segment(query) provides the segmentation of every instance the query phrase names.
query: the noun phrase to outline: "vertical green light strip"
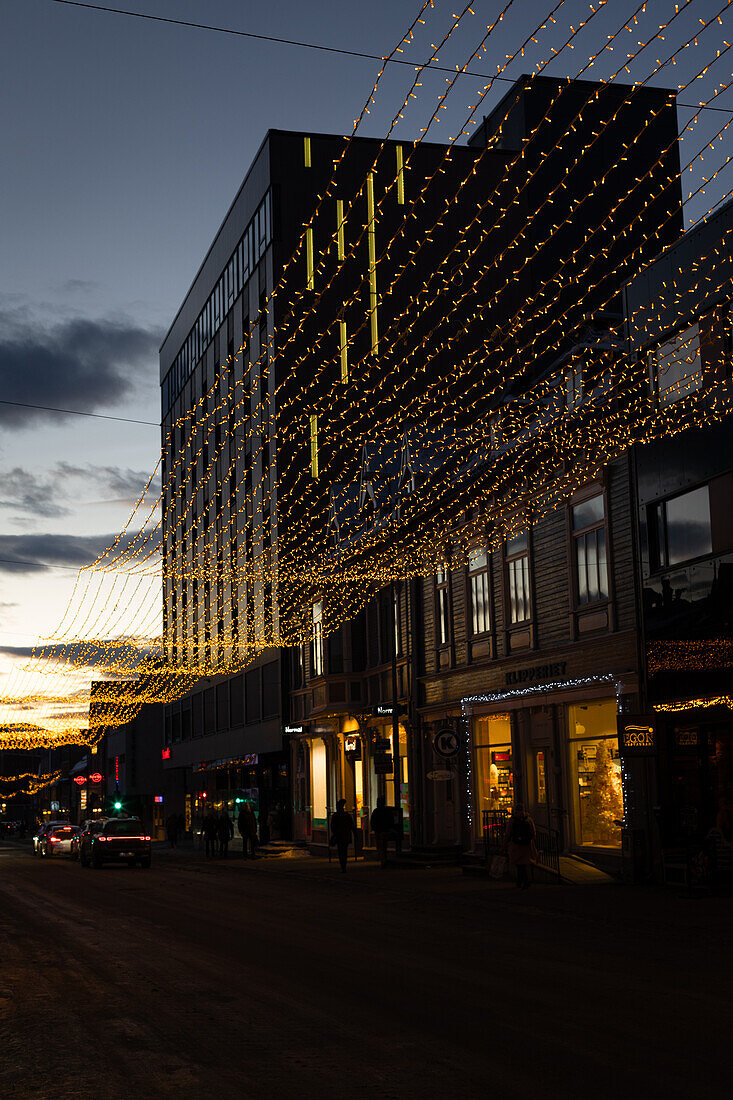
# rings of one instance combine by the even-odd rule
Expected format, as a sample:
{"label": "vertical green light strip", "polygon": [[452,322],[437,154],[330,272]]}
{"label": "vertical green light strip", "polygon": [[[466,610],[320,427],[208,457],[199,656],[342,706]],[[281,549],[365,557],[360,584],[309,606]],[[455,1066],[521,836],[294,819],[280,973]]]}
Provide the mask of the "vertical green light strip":
{"label": "vertical green light strip", "polygon": [[314,290],[314,270],[313,247],[313,232],[312,227],[308,227],[306,231],[306,249],[307,271],[307,290]]}
{"label": "vertical green light strip", "polygon": [[371,346],[372,352],[376,352],[378,343],[377,296],[376,275],[376,250],[373,172],[369,172],[367,176],[367,202],[368,236],[369,274],[370,300]]}
{"label": "vertical green light strip", "polygon": [[344,223],[343,200],[337,198],[336,203],[337,225],[337,255],[339,261],[343,261],[345,257],[345,244]]}
{"label": "vertical green light strip", "polygon": [[396,152],[397,180],[397,200],[398,204],[404,205],[405,200],[404,193],[404,176],[403,149],[401,145],[396,145]]}
{"label": "vertical green light strip", "polygon": [[345,320],[339,320],[340,340],[341,381],[346,384],[349,380],[347,343],[347,329]]}
{"label": "vertical green light strip", "polygon": [[317,414],[310,414],[310,463],[311,475],[314,479],[318,478],[319,471],[318,466],[318,421]]}

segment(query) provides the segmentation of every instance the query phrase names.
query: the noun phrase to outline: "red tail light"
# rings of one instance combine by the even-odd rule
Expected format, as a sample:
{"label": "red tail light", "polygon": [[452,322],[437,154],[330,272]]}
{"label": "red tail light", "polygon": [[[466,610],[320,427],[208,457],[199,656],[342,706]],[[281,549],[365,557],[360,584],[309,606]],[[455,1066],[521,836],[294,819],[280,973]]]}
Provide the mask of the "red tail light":
{"label": "red tail light", "polygon": [[108,839],[106,836],[99,835],[97,838],[100,842],[105,841]]}
{"label": "red tail light", "polygon": [[54,843],[58,842],[61,838],[54,836],[53,836],[49,838],[49,843]]}

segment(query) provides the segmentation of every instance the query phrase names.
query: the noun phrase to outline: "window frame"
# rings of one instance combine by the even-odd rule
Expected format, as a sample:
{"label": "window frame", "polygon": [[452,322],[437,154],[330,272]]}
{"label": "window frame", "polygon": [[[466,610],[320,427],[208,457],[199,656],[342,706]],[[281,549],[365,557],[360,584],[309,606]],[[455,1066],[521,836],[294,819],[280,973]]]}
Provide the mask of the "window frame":
{"label": "window frame", "polygon": [[445,562],[436,568],[433,579],[434,583],[434,602],[435,644],[437,650],[445,650],[450,647],[452,638],[450,604],[450,565]]}
{"label": "window frame", "polygon": [[[529,524],[520,535],[511,537],[518,538],[522,534],[526,535],[526,547],[520,551],[510,553],[508,547],[509,540],[506,536],[503,541],[504,572],[506,597],[505,606],[505,615],[506,627],[508,631],[524,629],[531,625],[534,620],[534,606],[532,584],[531,554],[532,550],[531,528]],[[527,615],[520,619],[514,619],[512,611],[512,594],[513,566],[520,561],[526,561],[526,599]]]}
{"label": "window frame", "polygon": [[[481,544],[469,549],[466,567],[467,588],[469,611],[467,622],[469,640],[484,639],[492,634],[493,626],[493,611],[491,595],[491,554],[486,544]],[[485,623],[484,629],[476,630],[477,611],[475,598],[474,583],[483,577],[485,586],[485,603],[484,607]],[[471,554],[478,552],[483,552],[484,564],[478,568],[471,568]]]}
{"label": "window frame", "polygon": [[[598,487],[568,502],[568,527],[570,540],[573,604],[575,610],[580,611],[602,607],[611,600],[611,549],[608,516],[608,503],[605,489]],[[602,530],[605,549],[605,594],[600,595],[595,599],[581,599],[580,575],[580,563],[577,549],[582,539],[586,540],[587,536]],[[603,507],[603,519],[593,521],[580,528],[575,529],[573,513],[574,509],[598,497],[601,499]],[[596,571],[598,575],[598,557],[596,557]],[[587,587],[587,563],[586,559],[586,589]]]}

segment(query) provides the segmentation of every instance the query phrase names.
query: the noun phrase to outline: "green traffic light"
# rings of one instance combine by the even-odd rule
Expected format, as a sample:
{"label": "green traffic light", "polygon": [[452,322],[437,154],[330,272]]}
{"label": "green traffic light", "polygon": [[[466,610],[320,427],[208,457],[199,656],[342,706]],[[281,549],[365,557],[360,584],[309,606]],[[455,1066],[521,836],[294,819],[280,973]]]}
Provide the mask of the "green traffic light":
{"label": "green traffic light", "polygon": [[118,801],[114,803],[114,809],[119,811],[122,807],[122,803]]}

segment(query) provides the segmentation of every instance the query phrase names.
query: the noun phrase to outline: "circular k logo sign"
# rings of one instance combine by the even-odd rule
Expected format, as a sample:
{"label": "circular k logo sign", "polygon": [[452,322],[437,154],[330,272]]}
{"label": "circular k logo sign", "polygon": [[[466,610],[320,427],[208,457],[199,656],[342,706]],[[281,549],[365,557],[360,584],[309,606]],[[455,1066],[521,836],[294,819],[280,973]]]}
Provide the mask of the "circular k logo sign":
{"label": "circular k logo sign", "polygon": [[458,736],[454,730],[450,728],[442,728],[434,735],[433,742],[433,748],[437,755],[445,759],[448,759],[458,754],[459,742]]}

